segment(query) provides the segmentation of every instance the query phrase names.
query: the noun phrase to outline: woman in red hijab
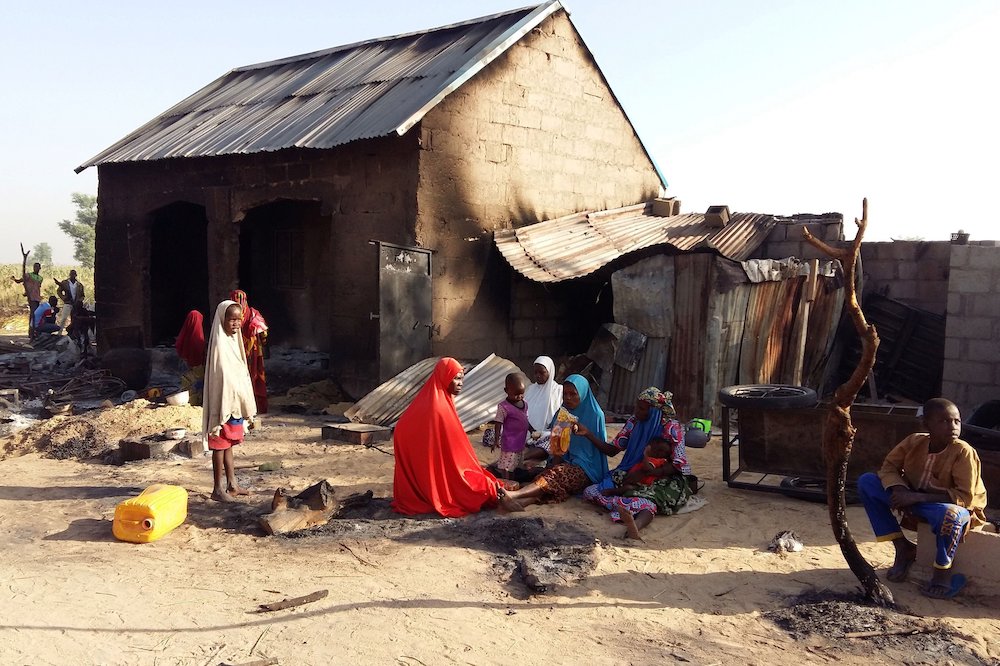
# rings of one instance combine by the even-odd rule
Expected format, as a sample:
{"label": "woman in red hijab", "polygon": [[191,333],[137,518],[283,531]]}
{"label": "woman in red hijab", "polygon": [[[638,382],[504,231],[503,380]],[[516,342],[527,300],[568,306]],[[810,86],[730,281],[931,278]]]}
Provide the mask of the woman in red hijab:
{"label": "woman in red hijab", "polygon": [[206,344],[202,313],[196,310],[192,310],[187,315],[181,330],[176,338],[175,347],[179,357],[187,364],[188,370],[180,376],[180,389],[189,391],[189,400],[192,405],[201,405],[205,365],[206,361]]}
{"label": "woman in red hijab", "polygon": [[448,517],[460,517],[499,505],[509,511],[524,510],[519,504],[507,496],[496,478],[481,466],[456,412],[452,397],[461,391],[464,375],[461,364],[454,359],[445,357],[437,363],[431,376],[400,418],[394,432],[394,448],[395,458],[393,510],[404,515],[435,513]]}
{"label": "woman in red hijab", "polygon": [[249,306],[246,293],[241,290],[233,290],[230,295],[230,299],[240,305],[242,310],[242,334],[249,372],[251,378],[258,414],[267,414],[267,400],[266,379],[263,348],[267,338],[268,327],[265,320],[258,310]]}

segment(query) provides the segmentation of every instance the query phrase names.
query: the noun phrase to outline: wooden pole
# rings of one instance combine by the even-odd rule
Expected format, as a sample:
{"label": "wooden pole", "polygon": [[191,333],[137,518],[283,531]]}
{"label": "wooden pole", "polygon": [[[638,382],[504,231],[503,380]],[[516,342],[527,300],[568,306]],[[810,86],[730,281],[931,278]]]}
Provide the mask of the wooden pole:
{"label": "wooden pole", "polygon": [[863,236],[867,226],[867,199],[863,199],[863,217],[855,221],[858,231],[854,240],[848,247],[837,249],[816,238],[804,227],[803,234],[807,242],[826,254],[841,261],[845,275],[845,305],[862,341],[862,353],[857,366],[848,380],[837,389],[827,415],[823,431],[823,450],[827,474],[827,502],[832,529],[847,563],[862,585],[867,597],[877,605],[895,607],[893,594],[879,579],[873,568],[860,552],[847,523],[845,493],[847,470],[856,432],[851,419],[851,407],[874,365],[879,340],[875,327],[867,322],[858,300],[856,291],[855,272]]}
{"label": "wooden pole", "polygon": [[807,276],[801,294],[799,312],[796,323],[796,337],[793,349],[794,361],[792,376],[792,383],[796,385],[802,385],[802,379],[806,341],[808,336],[808,328],[812,303],[815,299],[817,281],[818,277],[818,259],[813,259],[807,266]]}

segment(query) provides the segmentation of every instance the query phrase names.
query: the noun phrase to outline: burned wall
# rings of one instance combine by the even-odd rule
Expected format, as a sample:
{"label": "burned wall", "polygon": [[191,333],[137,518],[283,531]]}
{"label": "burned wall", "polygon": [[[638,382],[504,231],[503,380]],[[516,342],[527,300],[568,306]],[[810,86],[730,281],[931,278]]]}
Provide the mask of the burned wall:
{"label": "burned wall", "polygon": [[[660,188],[659,177],[592,58],[563,11],[553,15],[430,112],[421,122],[420,178],[417,231],[421,245],[435,250],[434,311],[442,330],[434,342],[437,352],[478,358],[491,351],[530,362],[535,348],[513,335],[508,322],[511,314],[510,269],[493,246],[492,231],[522,225],[579,211],[619,207],[656,197]],[[550,348],[543,351],[551,355],[559,352]],[[546,335],[537,338],[544,346]]]}
{"label": "burned wall", "polygon": [[610,283],[606,280],[577,280],[552,284],[543,284],[515,275],[513,280],[508,328],[510,336],[510,359],[528,371],[536,357],[547,354],[558,362],[559,356],[585,353],[601,323],[613,320],[610,311],[611,302]]}
{"label": "burned wall", "polygon": [[[360,142],[329,150],[288,150],[244,156],[176,159],[100,166],[95,277],[102,347],[114,342],[105,333],[119,329],[138,329],[145,344],[150,344],[151,309],[158,298],[150,289],[151,257],[157,250],[152,241],[151,222],[159,211],[180,201],[203,208],[207,223],[208,302],[216,303],[241,284],[240,231],[243,220],[258,221],[258,241],[265,245],[275,241],[266,230],[271,220],[276,231],[289,230],[280,213],[269,215],[266,208],[279,202],[298,202],[302,223],[310,228],[297,254],[302,263],[301,279],[280,281],[273,266],[263,262],[256,280],[268,282],[266,301],[282,304],[277,318],[261,308],[277,339],[285,337],[289,344],[332,353],[332,363],[341,365],[349,375],[366,376],[374,366],[377,329],[368,314],[377,309],[377,252],[370,239],[409,245],[414,243],[417,147],[415,138],[406,136]],[[285,336],[280,329],[287,325],[295,332]]]}

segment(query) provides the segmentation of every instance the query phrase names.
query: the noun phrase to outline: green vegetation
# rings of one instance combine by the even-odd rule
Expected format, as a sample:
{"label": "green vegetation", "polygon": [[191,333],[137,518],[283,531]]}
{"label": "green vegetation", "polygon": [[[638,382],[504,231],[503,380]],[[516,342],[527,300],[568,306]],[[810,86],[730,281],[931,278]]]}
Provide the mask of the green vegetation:
{"label": "green vegetation", "polygon": [[97,216],[97,196],[77,192],[72,194],[72,200],[77,209],[74,221],[64,220],[59,223],[59,228],[73,239],[75,248],[74,257],[81,266],[92,269],[94,264],[95,250],[95,239]]}
{"label": "green vegetation", "polygon": [[52,250],[50,245],[46,242],[42,242],[35,245],[30,254],[31,262],[40,262],[43,266],[52,264]]}

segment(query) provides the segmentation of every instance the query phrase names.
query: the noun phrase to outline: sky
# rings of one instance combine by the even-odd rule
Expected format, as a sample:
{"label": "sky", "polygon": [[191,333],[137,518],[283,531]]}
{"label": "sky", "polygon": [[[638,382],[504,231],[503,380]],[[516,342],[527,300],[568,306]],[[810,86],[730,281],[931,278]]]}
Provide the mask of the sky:
{"label": "sky", "polygon": [[[667,194],[681,199],[683,213],[725,203],[733,211],[781,214],[843,212],[849,238],[863,197],[869,198],[868,240],[912,239],[945,240],[961,228],[975,240],[1000,238],[997,215],[988,197],[999,179],[1000,3],[993,0],[765,0],[564,0],[572,20],[669,185]],[[185,97],[234,68],[367,39],[435,27],[524,6],[525,0],[437,0],[432,3],[373,0],[346,3],[338,0],[118,2],[57,1],[8,5],[0,29],[0,55],[7,64],[5,97],[0,106],[0,262],[20,262],[19,244],[50,243],[56,263],[72,263],[72,242],[56,225],[73,217],[72,192],[97,193],[97,169],[75,174],[73,169]]]}

